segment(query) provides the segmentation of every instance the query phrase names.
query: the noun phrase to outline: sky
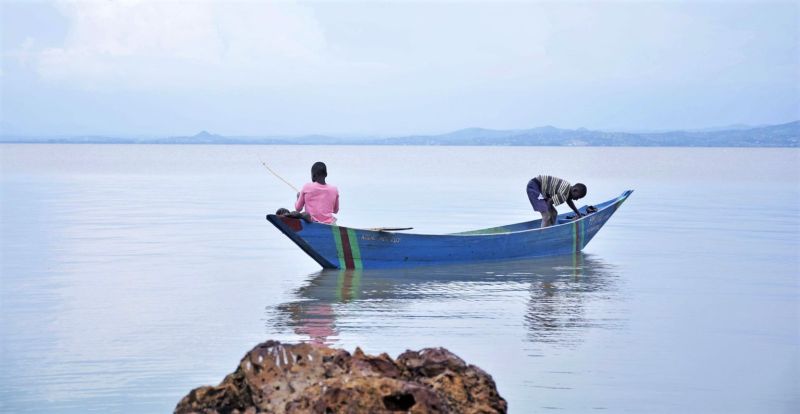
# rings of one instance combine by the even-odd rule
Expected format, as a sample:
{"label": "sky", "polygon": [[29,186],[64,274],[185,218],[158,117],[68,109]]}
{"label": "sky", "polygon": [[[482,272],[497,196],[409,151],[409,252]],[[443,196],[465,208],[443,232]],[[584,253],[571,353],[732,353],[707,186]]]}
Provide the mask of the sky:
{"label": "sky", "polygon": [[387,2],[133,1],[0,1],[0,54],[0,133],[7,135],[78,135],[157,136],[192,135],[202,130],[223,135],[271,136],[321,134],[344,136],[383,136],[444,133],[464,128],[521,129],[545,126],[631,131],[704,128],[740,124],[776,124],[800,119],[800,2],[674,1],[449,2],[441,1]]}

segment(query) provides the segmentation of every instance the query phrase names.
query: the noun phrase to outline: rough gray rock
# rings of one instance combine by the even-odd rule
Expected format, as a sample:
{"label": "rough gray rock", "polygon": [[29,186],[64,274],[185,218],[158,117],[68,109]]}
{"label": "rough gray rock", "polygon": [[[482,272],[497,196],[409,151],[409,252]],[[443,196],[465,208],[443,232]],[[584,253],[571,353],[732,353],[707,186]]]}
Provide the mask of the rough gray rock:
{"label": "rough gray rock", "polygon": [[352,355],[346,351],[308,343],[285,344],[275,341],[268,341],[258,345],[245,355],[235,372],[229,375],[217,387],[205,386],[193,390],[180,401],[175,410],[177,414],[192,413],[213,414],[236,413],[246,414],[265,413],[387,413],[398,412],[421,413],[506,413],[507,402],[499,395],[492,377],[476,366],[470,365],[454,354],[443,348],[427,348],[420,351],[407,351],[393,361],[386,353],[376,356],[366,355],[358,347]]}

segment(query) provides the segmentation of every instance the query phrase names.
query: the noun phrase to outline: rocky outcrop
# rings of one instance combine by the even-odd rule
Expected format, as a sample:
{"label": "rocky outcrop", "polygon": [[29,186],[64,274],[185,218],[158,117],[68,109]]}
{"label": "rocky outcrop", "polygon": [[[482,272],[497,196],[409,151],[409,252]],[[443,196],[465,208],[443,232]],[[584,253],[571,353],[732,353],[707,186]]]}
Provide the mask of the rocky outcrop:
{"label": "rocky outcrop", "polygon": [[467,364],[459,357],[444,348],[427,348],[420,351],[407,351],[394,360],[384,353],[378,356],[366,355],[358,347],[352,355],[346,351],[308,343],[285,344],[275,341],[268,341],[258,345],[244,356],[235,372],[227,376],[219,386],[205,386],[193,390],[181,400],[174,413],[197,413],[208,414],[239,413],[244,414],[267,413],[383,413],[399,412],[420,413],[506,413],[506,402],[498,393],[492,377],[476,366]]}

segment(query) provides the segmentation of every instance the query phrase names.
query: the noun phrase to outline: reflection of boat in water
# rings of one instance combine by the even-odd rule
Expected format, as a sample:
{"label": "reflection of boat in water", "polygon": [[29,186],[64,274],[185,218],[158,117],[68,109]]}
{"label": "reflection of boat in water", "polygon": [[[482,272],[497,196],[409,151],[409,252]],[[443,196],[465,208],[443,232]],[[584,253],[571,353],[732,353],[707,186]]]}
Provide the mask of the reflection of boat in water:
{"label": "reflection of boat in water", "polygon": [[[617,289],[615,285],[616,277],[612,267],[590,256],[584,256],[582,262],[578,259],[575,266],[558,269],[554,269],[553,276],[537,278],[530,281],[529,290],[530,294],[524,316],[524,324],[527,329],[527,337],[533,342],[576,342],[578,338],[588,328],[601,325],[611,326],[615,321],[608,319],[599,320],[596,314],[587,316],[587,309],[591,309],[591,304],[601,303],[613,298]],[[572,277],[567,276],[571,270]]]}
{"label": "reflection of boat in water", "polygon": [[[490,318],[498,318],[510,310],[490,310],[488,305],[504,308],[503,300],[521,300],[527,303],[521,317],[530,339],[546,341],[555,338],[560,331],[592,325],[583,314],[587,303],[597,300],[607,300],[615,289],[615,277],[611,267],[590,255],[579,253],[571,255],[503,262],[480,263],[426,268],[326,270],[310,275],[306,285],[296,291],[297,300],[283,304],[271,310],[268,319],[273,329],[291,328],[294,333],[314,342],[326,343],[333,342],[340,332],[352,329],[362,330],[369,326],[380,326],[386,322],[383,318],[401,317],[403,309],[416,308],[453,301],[453,307],[466,307],[477,316],[486,311]],[[441,317],[434,314],[425,314],[424,317]]]}
{"label": "reflection of boat in water", "polygon": [[[556,225],[540,229],[541,219],[498,227],[444,235],[410,234],[350,228],[311,222],[284,216],[268,215],[267,219],[325,269],[348,269],[400,267],[462,263],[497,260],[508,260],[570,254],[582,250],[633,191],[628,190],[618,197],[596,205],[597,211],[575,220],[568,219],[566,214],[559,215]],[[586,215],[587,207],[583,206],[580,211]]]}

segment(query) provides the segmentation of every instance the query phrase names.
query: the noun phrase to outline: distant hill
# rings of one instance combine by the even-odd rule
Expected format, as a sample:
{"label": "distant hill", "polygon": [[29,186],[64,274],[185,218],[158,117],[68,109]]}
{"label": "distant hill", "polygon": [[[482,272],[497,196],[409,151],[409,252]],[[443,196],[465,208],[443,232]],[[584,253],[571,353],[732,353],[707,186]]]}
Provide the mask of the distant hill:
{"label": "distant hill", "polygon": [[337,144],[342,142],[342,140],[334,137],[319,135],[312,135],[296,137],[259,137],[237,136],[224,136],[208,133],[207,131],[203,131],[193,136],[178,136],[159,139],[149,141],[146,143],[169,144],[227,144],[231,145],[264,144],[322,145],[327,144]]}
{"label": "distant hill", "polygon": [[44,137],[0,136],[0,143],[82,143],[105,144],[176,144],[237,145],[260,144],[284,145],[405,145],[498,146],[632,146],[673,147],[800,147],[800,120],[789,123],[756,127],[732,126],[728,129],[708,129],[704,130],[657,132],[615,132],[580,129],[562,129],[550,126],[519,130],[497,130],[478,128],[470,128],[439,135],[418,135],[384,138],[343,138],[321,135],[312,135],[295,137],[279,136],[265,137],[243,136],[223,136],[203,131],[192,136],[180,136],[160,138],[124,138],[100,136]]}
{"label": "distant hill", "polygon": [[220,135],[212,134],[204,130],[193,136],[184,136],[163,138],[152,140],[149,143],[174,144],[217,144],[228,143],[225,141],[230,141],[225,137]]}
{"label": "distant hill", "polygon": [[785,124],[742,129],[699,131],[679,131],[652,133],[636,133],[596,131],[585,129],[561,129],[550,126],[524,130],[502,131],[473,128],[440,135],[398,137],[372,141],[376,144],[403,145],[482,145],[505,146],[675,146],[698,147],[797,147],[800,142],[800,120]]}

